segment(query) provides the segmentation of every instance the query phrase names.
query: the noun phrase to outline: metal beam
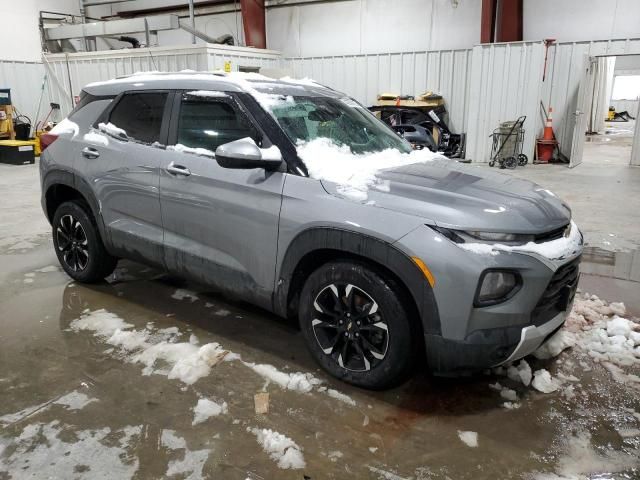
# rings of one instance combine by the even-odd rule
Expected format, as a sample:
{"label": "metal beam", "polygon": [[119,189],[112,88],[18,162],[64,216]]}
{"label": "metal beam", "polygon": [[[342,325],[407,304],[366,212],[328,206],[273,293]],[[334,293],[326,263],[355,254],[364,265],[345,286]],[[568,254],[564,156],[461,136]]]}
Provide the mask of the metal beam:
{"label": "metal beam", "polygon": [[482,0],[481,21],[481,36],[480,43],[493,43],[494,41],[495,24],[497,5],[497,0]]}
{"label": "metal beam", "polygon": [[266,43],[265,10],[264,0],[240,0],[246,45],[249,46],[263,49],[267,48]]}
{"label": "metal beam", "polygon": [[148,27],[148,31],[171,30],[179,28],[179,18],[175,15],[163,15],[161,16],[156,16],[119,20],[94,22],[81,24],[70,24],[44,28],[45,35],[47,40],[59,40],[77,38],[123,35],[132,33],[145,32]]}
{"label": "metal beam", "polygon": [[497,42],[509,42],[522,41],[523,37],[523,0],[500,0],[496,26],[496,33],[495,37]]}

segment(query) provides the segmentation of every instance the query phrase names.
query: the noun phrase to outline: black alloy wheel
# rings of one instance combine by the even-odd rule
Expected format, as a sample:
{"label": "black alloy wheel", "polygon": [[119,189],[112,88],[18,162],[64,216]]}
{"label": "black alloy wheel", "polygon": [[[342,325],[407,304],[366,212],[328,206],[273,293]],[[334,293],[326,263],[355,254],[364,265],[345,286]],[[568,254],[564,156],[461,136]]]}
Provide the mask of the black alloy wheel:
{"label": "black alloy wheel", "polygon": [[85,270],[89,262],[90,256],[87,236],[84,229],[79,221],[70,214],[66,214],[61,216],[55,230],[57,247],[66,266],[76,273]]}
{"label": "black alloy wheel", "polygon": [[316,297],[314,301],[315,317],[311,322],[315,338],[323,352],[331,357],[342,368],[352,371],[367,371],[375,367],[385,358],[389,343],[389,328],[380,311],[378,303],[365,291],[351,284],[333,283],[324,288]]}

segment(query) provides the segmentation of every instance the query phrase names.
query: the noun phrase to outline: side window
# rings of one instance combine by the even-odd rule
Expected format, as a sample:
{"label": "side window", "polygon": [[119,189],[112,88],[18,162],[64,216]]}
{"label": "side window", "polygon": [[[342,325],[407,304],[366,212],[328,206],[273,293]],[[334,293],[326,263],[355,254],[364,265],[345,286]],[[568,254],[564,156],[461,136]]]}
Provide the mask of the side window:
{"label": "side window", "polygon": [[109,122],[125,131],[128,137],[146,143],[152,143],[159,140],[165,104],[168,94],[165,92],[143,92],[139,93],[129,93],[124,95],[112,111],[109,118]]}
{"label": "side window", "polygon": [[177,143],[193,148],[203,148],[214,152],[218,146],[241,138],[250,137],[260,146],[261,136],[249,121],[229,99],[200,97],[185,95],[182,100],[178,122]]}

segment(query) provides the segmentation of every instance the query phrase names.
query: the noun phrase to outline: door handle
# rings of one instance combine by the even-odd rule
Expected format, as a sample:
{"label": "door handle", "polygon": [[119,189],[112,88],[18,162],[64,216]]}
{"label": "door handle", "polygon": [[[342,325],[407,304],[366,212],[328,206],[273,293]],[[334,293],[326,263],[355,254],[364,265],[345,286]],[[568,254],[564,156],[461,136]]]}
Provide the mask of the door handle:
{"label": "door handle", "polygon": [[82,154],[85,158],[90,159],[94,159],[99,157],[100,153],[94,148],[90,147],[86,147],[82,150]]}
{"label": "door handle", "polygon": [[167,167],[167,171],[172,174],[177,175],[189,176],[191,173],[189,169],[181,165],[177,165],[173,162],[171,162]]}

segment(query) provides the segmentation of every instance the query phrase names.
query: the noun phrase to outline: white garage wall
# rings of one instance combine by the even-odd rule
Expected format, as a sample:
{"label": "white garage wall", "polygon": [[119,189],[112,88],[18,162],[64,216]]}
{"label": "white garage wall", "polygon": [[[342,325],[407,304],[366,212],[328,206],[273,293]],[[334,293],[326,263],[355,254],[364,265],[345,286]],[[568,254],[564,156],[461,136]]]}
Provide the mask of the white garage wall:
{"label": "white garage wall", "polygon": [[52,101],[60,104],[62,112],[65,116],[72,108],[71,95],[79,95],[82,87],[88,83],[106,80],[143,71],[178,71],[185,70],[208,71],[223,69],[225,61],[231,61],[233,70],[237,70],[240,66],[273,68],[278,69],[283,65],[279,52],[221,45],[190,45],[178,48],[156,47],[148,49],[133,49],[67,54],[50,54],[43,57],[48,76]]}
{"label": "white garage wall", "polygon": [[[28,62],[0,60],[0,88],[10,88],[13,105],[19,113],[28,116],[34,123],[37,110],[45,72],[42,64],[38,62]],[[45,90],[41,108],[46,113],[49,109],[49,98],[47,85],[45,85]]]}
{"label": "white garage wall", "polygon": [[539,110],[544,53],[543,44],[539,42],[519,42],[515,43],[492,44],[476,46],[473,50],[473,62],[470,80],[469,113],[467,125],[467,149],[466,158],[476,162],[488,162],[491,154],[491,140],[489,136],[502,122],[514,120],[521,116],[526,115],[523,151],[532,161],[534,151],[536,132],[536,117]]}
{"label": "white garage wall", "polygon": [[480,40],[480,23],[481,1],[459,1],[457,8],[451,0],[393,0],[352,0],[348,1],[312,4],[287,7],[267,8],[267,38],[269,47],[283,52],[285,56],[299,57],[369,54],[469,48]]}
{"label": "white garage wall", "polygon": [[0,0],[0,59],[7,60],[30,61],[40,61],[41,43],[38,23],[39,19],[39,11],[44,10],[74,14],[79,14],[79,0]]}
{"label": "white garage wall", "polygon": [[552,38],[560,42],[571,42],[598,39],[634,38],[640,35],[640,2],[635,0],[523,0],[523,40],[542,40],[548,38]]}
{"label": "white garage wall", "polygon": [[386,92],[401,94],[417,95],[429,90],[442,94],[449,112],[449,126],[455,132],[462,131],[466,123],[471,63],[471,50],[446,50],[442,51],[340,56],[328,57],[294,58],[287,59],[285,64],[294,77],[308,77],[354,97],[367,107],[374,103],[379,93]]}

